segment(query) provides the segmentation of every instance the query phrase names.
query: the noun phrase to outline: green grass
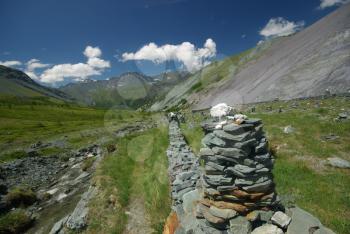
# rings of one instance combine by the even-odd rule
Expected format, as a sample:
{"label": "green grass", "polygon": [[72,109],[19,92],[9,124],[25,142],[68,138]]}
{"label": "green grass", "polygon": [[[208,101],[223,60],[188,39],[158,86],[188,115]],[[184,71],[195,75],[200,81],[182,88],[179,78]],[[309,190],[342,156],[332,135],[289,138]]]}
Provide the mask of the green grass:
{"label": "green grass", "polygon": [[16,210],[11,211],[8,213],[0,216],[0,233],[23,233],[27,228],[27,227],[31,225],[32,221],[25,211],[20,209],[16,209]]}
{"label": "green grass", "polygon": [[[277,192],[281,195],[291,196],[297,204],[319,218],[322,223],[338,233],[349,233],[350,227],[350,170],[330,168],[320,162],[328,157],[337,156],[350,161],[350,121],[338,122],[334,121],[338,114],[350,109],[350,101],[346,98],[330,98],[322,100],[309,100],[297,101],[299,106],[295,109],[290,107],[294,101],[284,102],[274,102],[257,104],[255,113],[250,113],[250,107],[245,107],[241,110],[250,117],[262,118],[264,125],[264,129],[267,134],[270,145],[276,150],[276,159],[274,171],[275,180],[277,185]],[[203,119],[201,115],[186,113],[187,123],[181,126],[188,142],[194,149],[199,145],[203,135],[197,128]],[[322,140],[322,136],[334,134],[340,137],[336,140],[332,141]],[[295,128],[295,133],[285,134],[282,129],[289,125]],[[273,112],[265,110],[271,105]],[[280,106],[284,112],[277,113]],[[195,126],[189,129],[188,125]]]}
{"label": "green grass", "polygon": [[181,130],[182,128],[182,132],[186,140],[190,146],[194,153],[198,154],[201,147],[201,141],[197,139],[202,139],[204,136],[204,134],[201,127],[198,122],[192,122],[194,123],[190,124],[194,126],[190,126],[187,124],[180,124]]}
{"label": "green grass", "polygon": [[[32,144],[38,141],[45,142],[55,140],[60,140],[67,143],[67,148],[75,148],[84,146],[84,145],[96,142],[104,136],[109,135],[115,130],[132,121],[146,119],[150,116],[145,113],[125,110],[109,109],[97,109],[68,105],[49,103],[37,105],[20,104],[12,100],[6,99],[8,101],[0,104],[0,161],[8,161],[25,156],[23,152]],[[41,149],[38,153],[42,155],[51,155],[63,153],[66,151],[58,147],[48,147],[50,148]]]}
{"label": "green grass", "polygon": [[[117,140],[117,151],[108,154],[101,163],[98,169],[95,177],[96,183],[99,187],[100,191],[98,195],[94,198],[90,205],[91,218],[89,222],[87,233],[95,233],[98,231],[104,233],[122,233],[128,220],[125,212],[131,202],[138,198],[144,201],[146,214],[150,216],[151,226],[157,233],[161,233],[163,225],[170,211],[170,201],[168,188],[167,169],[167,159],[165,153],[168,143],[166,127],[156,128],[142,133],[128,136]],[[116,202],[111,202],[111,199]]]}

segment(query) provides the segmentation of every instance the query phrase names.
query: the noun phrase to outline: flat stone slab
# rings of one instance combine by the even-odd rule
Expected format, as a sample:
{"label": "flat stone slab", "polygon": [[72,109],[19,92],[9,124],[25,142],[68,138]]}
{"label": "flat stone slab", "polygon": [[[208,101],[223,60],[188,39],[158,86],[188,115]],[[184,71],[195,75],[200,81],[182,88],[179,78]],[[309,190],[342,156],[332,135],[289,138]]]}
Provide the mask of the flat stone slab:
{"label": "flat stone slab", "polygon": [[234,210],[230,209],[221,209],[214,206],[211,206],[208,211],[209,211],[209,213],[217,217],[225,219],[230,219],[236,216],[237,214],[238,213]]}
{"label": "flat stone slab", "polygon": [[272,217],[271,219],[272,223],[278,226],[283,229],[287,228],[287,227],[290,223],[291,222],[291,218],[287,215],[280,211],[277,211]]}
{"label": "flat stone slab", "polygon": [[324,227],[318,219],[309,213],[302,209],[298,207],[294,207],[296,208],[291,208],[289,209],[292,215],[291,216],[291,222],[288,227],[286,234],[296,234],[294,233],[303,234],[309,234],[311,230],[316,228],[317,232],[317,233],[322,234],[320,233],[327,234],[335,234],[334,232],[329,229]]}
{"label": "flat stone slab", "polygon": [[[264,225],[259,227],[253,230],[254,231],[250,233],[252,234],[283,234],[284,232],[278,227],[274,225],[270,224],[266,224]],[[293,233],[296,234],[301,234],[299,233]]]}
{"label": "flat stone slab", "polygon": [[327,158],[328,164],[334,167],[339,168],[349,169],[350,167],[350,162],[345,160],[338,157],[329,157],[331,158]]}
{"label": "flat stone slab", "polygon": [[250,132],[243,132],[242,134],[238,135],[231,134],[226,132],[222,130],[215,130],[214,133],[218,138],[227,140],[237,142],[243,142],[249,139],[250,137]]}
{"label": "flat stone slab", "polygon": [[227,148],[213,147],[212,151],[214,152],[212,153],[218,154],[224,156],[238,158],[236,159],[247,157],[247,153],[244,151],[240,149],[234,148]]}

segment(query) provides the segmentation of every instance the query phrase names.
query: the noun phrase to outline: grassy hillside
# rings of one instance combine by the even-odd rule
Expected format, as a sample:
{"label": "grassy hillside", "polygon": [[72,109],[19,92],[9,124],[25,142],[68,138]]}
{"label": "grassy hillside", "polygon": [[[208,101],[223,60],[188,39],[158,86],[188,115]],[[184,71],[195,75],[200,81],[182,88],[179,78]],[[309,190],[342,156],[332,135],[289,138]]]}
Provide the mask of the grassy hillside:
{"label": "grassy hillside", "polygon": [[53,152],[57,153],[67,151],[73,147],[78,147],[84,144],[91,144],[100,142],[106,137],[111,137],[112,132],[128,123],[149,118],[144,113],[112,109],[96,109],[81,107],[73,105],[51,102],[46,99],[39,98],[22,100],[17,98],[3,98],[0,107],[0,162],[27,155],[23,152],[29,149],[30,145],[39,141],[52,143],[52,146],[46,148],[43,154],[47,154]]}
{"label": "grassy hillside", "polygon": [[72,101],[70,97],[60,91],[59,90],[43,86],[37,83],[28,76],[24,72],[11,68],[0,65],[0,97],[6,96],[21,97],[27,97],[31,98],[36,97],[47,97],[53,99],[57,101],[65,102],[66,101],[70,102]]}
{"label": "grassy hillside", "polygon": [[[270,147],[274,149],[276,159],[274,173],[278,193],[286,199],[293,201],[319,218],[327,226],[339,233],[349,233],[350,215],[350,174],[349,170],[332,168],[324,163],[327,157],[337,156],[350,161],[350,120],[339,122],[334,120],[339,113],[350,110],[350,98],[332,98],[323,100],[307,100],[295,102],[297,106],[293,108],[294,101],[286,102],[275,102],[256,105],[256,112],[250,113],[250,107],[242,107],[243,113],[251,117],[261,118],[270,143]],[[186,138],[194,150],[198,151],[203,134],[200,130],[200,123],[203,118],[202,114],[193,114],[187,113],[188,121],[182,125]],[[296,130],[288,135],[282,131],[289,124]],[[332,135],[336,136],[334,140],[326,140],[325,137]],[[282,108],[281,114],[278,109]]]}

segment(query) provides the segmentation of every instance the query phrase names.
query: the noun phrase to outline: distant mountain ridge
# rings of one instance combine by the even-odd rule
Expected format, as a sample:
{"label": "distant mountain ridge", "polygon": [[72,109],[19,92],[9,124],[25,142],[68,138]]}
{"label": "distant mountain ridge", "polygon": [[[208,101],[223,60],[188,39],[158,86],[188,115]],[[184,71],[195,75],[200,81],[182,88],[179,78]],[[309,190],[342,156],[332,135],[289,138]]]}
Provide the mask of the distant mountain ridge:
{"label": "distant mountain ridge", "polygon": [[73,99],[63,92],[59,90],[41,85],[36,82],[23,72],[12,68],[0,65],[0,95],[10,96],[25,97],[46,97],[56,99],[62,101],[67,101],[71,102]]}
{"label": "distant mountain ridge", "polygon": [[177,84],[185,80],[190,75],[185,72],[167,72],[154,76],[149,76],[135,72],[129,72],[118,76],[112,77],[107,80],[100,80],[94,81],[90,80],[76,83],[71,83],[59,88],[60,91],[64,92],[73,97],[79,102],[87,105],[101,107],[120,107],[139,108],[139,107],[152,104],[156,100],[166,95],[167,92]]}

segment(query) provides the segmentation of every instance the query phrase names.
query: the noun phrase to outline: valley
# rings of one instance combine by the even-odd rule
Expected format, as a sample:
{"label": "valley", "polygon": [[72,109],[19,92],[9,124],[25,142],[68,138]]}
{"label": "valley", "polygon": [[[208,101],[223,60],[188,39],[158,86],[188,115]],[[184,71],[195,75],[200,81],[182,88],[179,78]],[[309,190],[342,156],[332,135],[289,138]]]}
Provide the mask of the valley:
{"label": "valley", "polygon": [[[184,25],[176,24],[167,37],[155,41],[153,30],[140,27],[141,32],[123,43],[110,36],[104,46],[92,46],[90,42],[102,38],[105,24],[121,20],[109,20],[94,29],[93,37],[84,37],[85,50],[78,49],[83,60],[62,63],[62,54],[78,59],[73,55],[55,47],[57,59],[55,64],[50,62],[48,52],[42,45],[32,53],[49,62],[24,56],[21,60],[10,60],[12,52],[2,51],[0,65],[0,234],[58,234],[87,233],[148,234],[152,233],[179,234],[350,234],[350,3],[346,1],[320,1],[320,5],[307,13],[297,10],[311,22],[286,20],[282,17],[270,18],[264,28],[254,29],[255,37],[245,29],[233,38],[228,33],[221,12],[217,35],[227,34],[226,45],[217,45],[215,40],[199,33],[206,28],[194,26],[182,33],[202,41],[205,36],[203,47],[198,47],[188,41],[176,37]],[[136,20],[140,12],[157,10],[153,17],[173,18],[174,9],[166,14],[159,14],[159,8],[179,7],[189,14],[188,1],[145,2],[141,7],[134,3],[125,11]],[[272,13],[264,14],[265,10],[244,21],[236,19],[241,25],[254,20],[261,22]],[[149,34],[152,41],[135,50],[136,40]],[[209,26],[215,20],[208,11],[200,20],[210,19]],[[95,6],[89,8],[88,15],[80,18],[96,18],[92,13]],[[199,9],[197,5],[187,19],[193,19]],[[337,8],[326,13],[319,13],[330,5]],[[228,56],[218,53],[223,51],[240,51]],[[216,8],[203,1],[202,5],[215,12]],[[123,25],[117,29],[136,29]],[[170,37],[176,44],[167,44]],[[290,3],[305,6],[310,3]],[[124,48],[122,53],[115,44]],[[121,16],[121,12],[116,11],[112,13]],[[149,20],[149,16],[137,21]],[[180,23],[183,17],[176,16]],[[107,15],[109,8],[102,12]],[[152,24],[154,30],[160,28]],[[214,39],[219,42],[225,38]]]}

